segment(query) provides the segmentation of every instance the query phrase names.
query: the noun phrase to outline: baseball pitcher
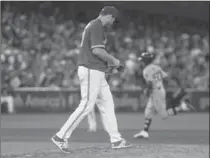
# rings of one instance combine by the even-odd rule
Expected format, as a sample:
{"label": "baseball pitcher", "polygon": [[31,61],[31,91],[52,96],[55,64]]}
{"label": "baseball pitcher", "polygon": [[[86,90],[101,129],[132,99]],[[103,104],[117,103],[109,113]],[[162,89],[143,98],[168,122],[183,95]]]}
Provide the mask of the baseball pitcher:
{"label": "baseball pitcher", "polygon": [[112,148],[124,148],[132,146],[124,139],[122,137],[118,130],[117,120],[115,114],[113,98],[108,84],[105,77],[105,73],[109,67],[106,65],[110,64],[119,67],[120,61],[112,56],[108,54],[105,48],[105,27],[111,26],[118,15],[118,11],[115,7],[109,6],[105,6],[102,10],[97,18],[88,23],[83,32],[79,57],[78,75],[80,83],[81,95],[81,100],[79,105],[69,118],[61,128],[52,138],[53,143],[61,149],[64,153],[69,153],[68,144],[68,140],[71,136],[72,133],[78,125],[93,109],[97,99],[99,102],[98,107],[101,114],[103,124],[105,129],[108,133],[110,137]]}

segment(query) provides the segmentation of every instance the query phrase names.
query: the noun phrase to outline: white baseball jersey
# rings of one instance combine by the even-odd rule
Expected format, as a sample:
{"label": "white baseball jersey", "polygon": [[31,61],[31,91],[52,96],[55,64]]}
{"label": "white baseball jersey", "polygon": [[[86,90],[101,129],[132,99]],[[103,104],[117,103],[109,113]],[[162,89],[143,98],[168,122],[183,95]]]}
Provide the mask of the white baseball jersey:
{"label": "white baseball jersey", "polygon": [[149,64],[151,65],[146,66],[143,71],[143,74],[144,78],[147,82],[151,82],[154,89],[155,88],[164,88],[163,83],[163,78],[167,77],[167,75],[159,66],[154,64]]}

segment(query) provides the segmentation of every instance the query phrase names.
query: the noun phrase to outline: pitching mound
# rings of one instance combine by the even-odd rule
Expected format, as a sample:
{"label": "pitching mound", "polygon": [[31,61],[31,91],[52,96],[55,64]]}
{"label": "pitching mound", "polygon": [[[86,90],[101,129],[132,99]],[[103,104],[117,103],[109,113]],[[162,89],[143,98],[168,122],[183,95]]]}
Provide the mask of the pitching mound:
{"label": "pitching mound", "polygon": [[56,148],[45,150],[39,150],[32,153],[24,153],[17,155],[3,155],[0,157],[5,158],[178,158],[208,158],[209,156],[209,147],[206,145],[180,145],[158,144],[151,144],[135,145],[134,144],[132,148],[112,150],[109,146],[105,144],[83,145],[75,145],[71,144],[71,153],[69,154],[65,154],[59,151],[60,150]]}

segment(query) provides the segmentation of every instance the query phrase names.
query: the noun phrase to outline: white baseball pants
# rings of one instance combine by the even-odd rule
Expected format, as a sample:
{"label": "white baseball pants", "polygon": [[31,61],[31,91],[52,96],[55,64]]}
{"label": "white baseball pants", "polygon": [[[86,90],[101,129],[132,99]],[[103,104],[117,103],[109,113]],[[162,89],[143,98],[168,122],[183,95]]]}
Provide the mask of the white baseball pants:
{"label": "white baseball pants", "polygon": [[118,130],[117,120],[116,119],[113,98],[110,89],[110,88],[105,78],[105,73],[97,70],[89,69],[83,66],[79,66],[78,71],[78,75],[80,82],[81,96],[81,100],[79,105],[74,112],[73,112],[65,123],[57,134],[57,136],[63,139],[68,139],[71,135],[72,133],[81,121],[85,118],[88,113],[92,111],[95,105],[96,101],[96,100],[100,102],[98,105],[101,115],[103,124],[105,129],[108,133],[109,134],[111,143],[116,142],[122,140],[121,135]]}
{"label": "white baseball pants", "polygon": [[162,90],[154,89],[147,103],[145,110],[145,117],[148,118],[152,118],[157,112],[164,120],[168,115],[166,108],[165,90]]}

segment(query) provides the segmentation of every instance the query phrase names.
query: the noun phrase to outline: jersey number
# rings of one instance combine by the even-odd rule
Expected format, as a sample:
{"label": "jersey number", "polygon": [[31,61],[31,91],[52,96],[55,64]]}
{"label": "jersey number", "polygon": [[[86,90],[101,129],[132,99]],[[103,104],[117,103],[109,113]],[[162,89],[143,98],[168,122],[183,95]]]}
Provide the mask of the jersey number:
{"label": "jersey number", "polygon": [[160,71],[153,74],[153,79],[157,82],[162,81],[162,79],[163,77],[161,72]]}

